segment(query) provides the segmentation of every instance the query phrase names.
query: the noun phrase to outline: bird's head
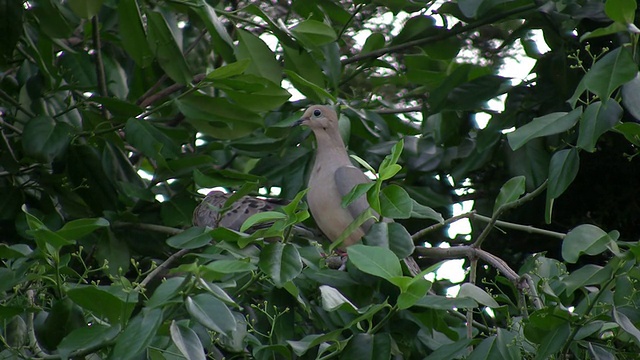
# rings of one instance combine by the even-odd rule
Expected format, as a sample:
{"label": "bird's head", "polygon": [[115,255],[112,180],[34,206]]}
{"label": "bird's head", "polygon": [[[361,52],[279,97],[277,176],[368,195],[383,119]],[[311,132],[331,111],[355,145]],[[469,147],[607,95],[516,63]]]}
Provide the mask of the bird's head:
{"label": "bird's head", "polygon": [[335,111],[331,107],[322,105],[315,105],[310,107],[305,111],[303,115],[294,125],[305,125],[311,128],[312,130],[334,128],[338,129],[338,117]]}

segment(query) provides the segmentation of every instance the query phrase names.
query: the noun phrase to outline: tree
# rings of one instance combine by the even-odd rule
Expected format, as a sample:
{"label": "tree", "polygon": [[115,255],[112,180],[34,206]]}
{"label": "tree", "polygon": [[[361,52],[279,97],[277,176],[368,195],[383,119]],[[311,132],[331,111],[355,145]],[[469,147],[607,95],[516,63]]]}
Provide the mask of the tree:
{"label": "tree", "polygon": [[[637,357],[640,335],[638,244],[637,148],[640,144],[640,85],[635,1],[485,1],[431,2],[407,1],[343,2],[325,0],[253,2],[248,1],[0,0],[2,32],[0,51],[1,82],[0,223],[2,230],[0,284],[3,358],[64,358],[89,356],[119,358],[344,358],[629,359]],[[381,222],[362,244],[350,247],[345,271],[330,269],[324,260],[330,246],[292,235],[289,228],[302,222],[312,227],[304,200],[305,179],[313,153],[313,141],[304,130],[290,128],[305,107],[316,102],[340,106],[347,145],[379,178],[367,194],[379,212],[397,218],[393,226]],[[251,234],[192,226],[191,213],[201,199],[198,188],[223,187],[245,196],[261,189],[290,202],[279,211],[250,220],[272,224]],[[444,297],[447,281],[428,281],[423,277],[449,258],[464,258],[468,275],[456,297]],[[520,47],[537,62],[527,82],[517,84],[499,74],[500,66]],[[473,231],[463,239],[447,239],[445,228],[458,218],[470,218]],[[413,251],[424,271],[419,277],[403,276],[399,260]],[[451,205],[473,199],[473,212],[453,216]],[[540,31],[552,51],[539,53],[531,36]],[[491,110],[486,102],[505,94],[505,110]],[[480,112],[491,115],[487,126],[481,129],[475,119]],[[378,21],[385,14],[392,14],[395,22]],[[305,100],[290,100],[295,89]]]}

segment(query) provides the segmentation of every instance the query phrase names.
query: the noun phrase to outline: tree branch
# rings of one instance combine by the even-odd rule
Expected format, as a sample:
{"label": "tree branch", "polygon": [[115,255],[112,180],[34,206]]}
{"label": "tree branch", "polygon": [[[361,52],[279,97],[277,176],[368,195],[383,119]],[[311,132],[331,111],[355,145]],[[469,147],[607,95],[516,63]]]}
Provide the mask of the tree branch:
{"label": "tree branch", "polygon": [[522,204],[531,200],[537,196],[545,190],[548,182],[546,179],[538,188],[515,201],[505,204],[499,207],[495,212],[491,218],[487,226],[483,230],[476,240],[471,246],[478,248],[482,245],[483,241],[487,238],[489,234],[493,229],[498,218],[501,214],[511,209],[521,206]]}
{"label": "tree branch", "polygon": [[492,254],[481,249],[476,248],[470,245],[465,245],[463,246],[457,246],[449,248],[429,248],[420,246],[416,248],[416,253],[419,255],[430,258],[444,259],[471,258],[477,258],[481,259],[501,272],[506,277],[516,285],[521,277],[501,259]]}
{"label": "tree branch", "polygon": [[363,54],[356,55],[342,60],[342,64],[345,65],[364,60],[378,58],[386,54],[403,52],[413,47],[420,46],[441,41],[495,22],[505,18],[532,10],[539,6],[533,3],[501,13],[489,16],[479,21],[463,26],[456,27],[439,34],[411,41],[398,45],[380,49]]}

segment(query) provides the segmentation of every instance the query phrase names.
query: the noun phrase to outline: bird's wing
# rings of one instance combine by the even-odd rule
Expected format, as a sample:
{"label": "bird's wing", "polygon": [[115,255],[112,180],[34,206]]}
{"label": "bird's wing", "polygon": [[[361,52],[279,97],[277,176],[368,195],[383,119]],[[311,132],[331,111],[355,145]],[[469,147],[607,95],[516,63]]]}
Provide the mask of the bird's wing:
{"label": "bird's wing", "polygon": [[[351,165],[339,167],[335,172],[334,177],[337,189],[341,197],[343,197],[351,191],[357,184],[367,183],[371,181],[361,170]],[[370,207],[365,195],[364,194],[350,204],[347,208],[354,219],[356,218]],[[364,232],[366,233],[374,222],[370,220],[366,222],[361,226]]]}
{"label": "bird's wing", "polygon": [[222,227],[239,231],[243,223],[250,217],[255,214],[262,212],[271,211],[275,209],[275,205],[266,200],[248,196],[245,196],[232,204],[230,208],[224,214],[220,220],[219,225]]}

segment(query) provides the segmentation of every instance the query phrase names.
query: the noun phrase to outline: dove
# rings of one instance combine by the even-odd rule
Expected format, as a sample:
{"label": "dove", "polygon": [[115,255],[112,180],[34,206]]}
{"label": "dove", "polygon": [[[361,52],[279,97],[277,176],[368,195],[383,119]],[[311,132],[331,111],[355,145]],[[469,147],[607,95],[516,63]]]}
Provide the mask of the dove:
{"label": "dove", "polygon": [[[234,193],[226,193],[218,190],[214,190],[209,192],[198,206],[194,209],[192,221],[194,226],[198,226],[214,228],[222,227],[239,232],[243,224],[248,218],[257,213],[269,211],[275,211],[289,202],[281,199],[264,198],[246,195],[240,198],[231,204],[228,209],[224,209],[224,205]],[[292,229],[293,233],[297,236],[312,239],[320,237],[316,232],[300,224],[296,224]],[[252,233],[261,228],[269,227],[272,223],[263,223],[250,227],[247,232]]]}
{"label": "dove", "polygon": [[[315,161],[308,182],[307,203],[312,216],[319,228],[332,242],[338,239],[345,230],[357,217],[371,207],[365,196],[361,196],[345,208],[341,206],[342,198],[349,193],[356,185],[372,181],[360,170],[352,164],[339,131],[337,114],[330,106],[315,105],[308,108],[296,125],[303,125],[309,127],[315,135],[317,145]],[[374,220],[368,220],[350,234],[340,246],[347,247],[359,241],[374,224]],[[420,270],[413,258],[408,257],[405,262],[413,275],[417,274]],[[389,219],[384,221],[393,221]]]}

